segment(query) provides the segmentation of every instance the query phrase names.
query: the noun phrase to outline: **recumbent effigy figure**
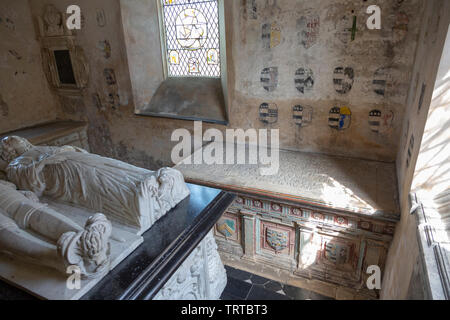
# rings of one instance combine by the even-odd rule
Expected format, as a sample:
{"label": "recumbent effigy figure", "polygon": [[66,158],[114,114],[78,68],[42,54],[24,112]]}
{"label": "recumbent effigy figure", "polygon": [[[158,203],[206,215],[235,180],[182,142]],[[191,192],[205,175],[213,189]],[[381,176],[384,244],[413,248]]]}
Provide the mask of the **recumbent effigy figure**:
{"label": "recumbent effigy figure", "polygon": [[35,194],[29,191],[18,191],[13,183],[0,180],[0,252],[12,255],[29,262],[50,267],[65,274],[67,266],[78,266],[83,278],[94,278],[109,272],[109,238],[111,234],[111,224],[103,214],[96,214],[88,219],[84,229],[72,221],[39,201]]}
{"label": "recumbent effigy figure", "polygon": [[[57,147],[34,146],[23,138],[12,136],[3,139],[0,144],[0,251],[39,264],[51,267],[65,273],[67,265],[79,265],[83,278],[94,278],[109,272],[109,240],[112,230],[111,224],[108,219],[133,228],[137,234],[141,234],[148,229],[161,217],[189,195],[189,191],[180,172],[169,168],[164,168],[156,172],[143,169],[115,160],[91,154],[79,148],[69,146]],[[59,213],[39,201],[42,196],[54,201],[75,205],[98,213],[87,220],[84,229],[65,215]],[[1,176],[2,170],[7,176]]]}
{"label": "recumbent effigy figure", "polygon": [[39,197],[43,196],[56,200],[80,206],[97,212],[101,212],[111,219],[135,228],[140,235],[147,230],[161,217],[189,195],[189,191],[180,172],[170,168],[163,168],[156,172],[136,167],[120,161],[91,154],[79,148],[69,146],[57,147],[33,146],[25,139],[13,136],[2,139],[2,158],[8,164],[5,170],[8,180],[14,183],[19,189],[32,191]]}

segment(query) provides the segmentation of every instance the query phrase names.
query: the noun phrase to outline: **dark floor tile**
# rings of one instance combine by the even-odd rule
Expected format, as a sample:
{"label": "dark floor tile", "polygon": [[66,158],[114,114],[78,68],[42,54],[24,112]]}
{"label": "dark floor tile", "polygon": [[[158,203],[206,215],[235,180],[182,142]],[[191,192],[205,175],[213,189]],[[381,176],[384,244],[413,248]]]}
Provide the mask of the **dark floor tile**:
{"label": "dark floor tile", "polygon": [[239,300],[245,300],[241,298],[239,298],[237,297],[224,291],[221,297],[220,296],[220,300],[234,300],[232,301]]}
{"label": "dark floor tile", "polygon": [[241,280],[239,280],[229,276],[227,280],[227,285],[224,291],[224,294],[231,295],[237,298],[238,299],[245,299],[247,296],[252,286],[252,285]]}
{"label": "dark floor tile", "polygon": [[2,300],[9,301],[17,300],[21,301],[28,300],[35,300],[35,298],[31,295],[21,290],[19,290],[15,287],[4,282],[2,282],[2,296],[3,296]]}
{"label": "dark floor tile", "polygon": [[254,285],[251,289],[247,298],[247,300],[291,300],[287,296],[280,294],[277,293],[260,286]]}
{"label": "dark floor tile", "polygon": [[[220,300],[292,300],[335,300],[308,290],[287,285],[241,270],[226,266],[228,282]],[[285,294],[278,293],[282,290]]]}
{"label": "dark floor tile", "polygon": [[300,288],[295,287],[288,285],[284,285],[283,288],[283,290],[287,296],[294,300],[306,300],[310,299],[310,296],[311,292],[307,290]]}
{"label": "dark floor tile", "polygon": [[272,291],[276,292],[282,290],[283,288],[282,284],[278,282],[274,281],[270,281],[264,285],[265,288]]}
{"label": "dark floor tile", "polygon": [[245,271],[240,270],[227,266],[225,266],[227,274],[227,276],[238,280],[242,280],[243,281],[248,280],[251,278],[252,274]]}
{"label": "dark floor tile", "polygon": [[251,279],[252,284],[260,285],[264,285],[271,281],[270,280],[266,278],[256,275],[252,274]]}

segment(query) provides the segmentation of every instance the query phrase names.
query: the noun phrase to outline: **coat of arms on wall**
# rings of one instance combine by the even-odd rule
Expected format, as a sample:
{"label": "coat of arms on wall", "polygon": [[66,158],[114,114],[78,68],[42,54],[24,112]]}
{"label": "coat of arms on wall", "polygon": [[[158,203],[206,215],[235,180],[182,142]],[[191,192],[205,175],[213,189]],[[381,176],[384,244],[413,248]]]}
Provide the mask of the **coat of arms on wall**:
{"label": "coat of arms on wall", "polygon": [[268,228],[266,232],[266,240],[270,247],[276,251],[277,252],[281,251],[287,248],[288,244],[288,236],[289,238],[288,232],[283,232]]}
{"label": "coat of arms on wall", "polygon": [[304,46],[305,49],[307,49],[314,45],[318,40],[319,36],[320,24],[320,17],[314,14],[303,16],[297,20],[297,29],[298,33],[299,43]]}
{"label": "coat of arms on wall", "polygon": [[269,68],[264,68],[261,73],[261,77],[260,80],[262,84],[264,89],[269,92],[273,92],[277,88],[278,82],[278,67],[267,67]]}
{"label": "coat of arms on wall", "polygon": [[312,117],[313,111],[312,107],[299,105],[297,105],[293,107],[293,117],[295,124],[299,126],[300,127],[305,127],[309,125],[312,121]]}
{"label": "coat of arms on wall", "polygon": [[217,224],[217,231],[221,234],[227,238],[234,236],[236,232],[236,224],[234,220],[228,219],[221,219]]}
{"label": "coat of arms on wall", "polygon": [[273,124],[277,122],[278,120],[278,108],[276,104],[274,103],[264,103],[260,105],[259,112],[259,117],[261,122],[265,124]]}
{"label": "coat of arms on wall", "polygon": [[262,37],[263,48],[267,49],[271,49],[277,47],[281,42],[281,27],[275,22],[271,23],[267,23],[263,24],[262,29],[262,34],[261,39]]}
{"label": "coat of arms on wall", "polygon": [[330,110],[328,123],[331,128],[338,130],[344,130],[350,127],[351,121],[351,110],[347,107],[334,107]]}
{"label": "coat of arms on wall", "polygon": [[336,92],[340,93],[341,94],[347,94],[352,88],[354,83],[355,73],[353,68],[349,67],[343,68],[345,67],[338,67],[334,69],[333,81]]}
{"label": "coat of arms on wall", "polygon": [[379,110],[375,109],[375,110],[370,111],[369,116],[369,122],[368,120],[370,130],[375,133],[383,133],[381,134],[389,133],[391,130],[394,117],[394,113],[391,111],[387,111],[383,112]]}
{"label": "coat of arms on wall", "polygon": [[304,94],[308,92],[311,91],[314,86],[314,75],[313,71],[309,68],[300,68],[296,70],[296,71],[294,79],[295,86],[300,93]]}
{"label": "coat of arms on wall", "polygon": [[339,264],[345,264],[348,260],[350,249],[347,245],[340,243],[330,243],[330,242],[326,244],[326,246],[325,255],[326,259],[334,264],[338,265]]}

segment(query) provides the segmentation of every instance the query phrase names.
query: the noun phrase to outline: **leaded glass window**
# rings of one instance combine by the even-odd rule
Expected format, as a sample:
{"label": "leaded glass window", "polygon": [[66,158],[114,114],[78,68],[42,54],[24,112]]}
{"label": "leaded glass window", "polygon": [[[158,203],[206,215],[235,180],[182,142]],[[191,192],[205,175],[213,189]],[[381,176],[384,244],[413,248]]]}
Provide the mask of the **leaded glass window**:
{"label": "leaded glass window", "polygon": [[218,7],[218,0],[162,0],[162,5],[166,55],[167,61],[167,73],[169,77],[221,77],[220,62],[219,16]]}

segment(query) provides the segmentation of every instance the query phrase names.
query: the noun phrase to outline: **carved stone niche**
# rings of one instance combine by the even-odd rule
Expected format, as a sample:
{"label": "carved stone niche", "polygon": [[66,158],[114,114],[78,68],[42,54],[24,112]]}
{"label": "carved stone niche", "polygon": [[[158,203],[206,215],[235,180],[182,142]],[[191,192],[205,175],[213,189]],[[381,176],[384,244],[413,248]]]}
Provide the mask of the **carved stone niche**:
{"label": "carved stone niche", "polygon": [[76,44],[76,40],[72,31],[67,29],[66,24],[66,15],[58,11],[54,5],[49,4],[45,6],[42,16],[37,16],[37,23],[38,37],[41,44],[41,52],[44,72],[51,87],[61,95],[80,95],[83,89],[87,86],[89,79],[89,67],[87,59],[82,48]]}

